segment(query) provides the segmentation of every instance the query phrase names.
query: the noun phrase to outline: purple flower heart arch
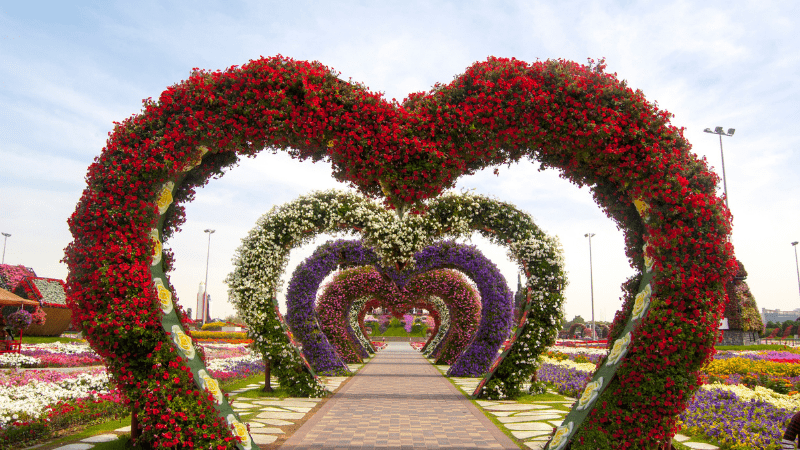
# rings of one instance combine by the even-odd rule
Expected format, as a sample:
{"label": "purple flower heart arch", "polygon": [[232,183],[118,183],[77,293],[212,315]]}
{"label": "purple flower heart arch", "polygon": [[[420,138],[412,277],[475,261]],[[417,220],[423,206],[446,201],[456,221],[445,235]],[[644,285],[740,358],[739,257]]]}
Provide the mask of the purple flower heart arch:
{"label": "purple flower heart arch", "polygon": [[[458,376],[480,376],[488,370],[511,327],[513,302],[505,279],[494,264],[474,247],[447,242],[430,246],[415,256],[416,262],[414,271],[407,275],[398,271],[382,269],[388,273],[389,282],[374,270],[361,270],[333,280],[330,287],[338,292],[323,291],[320,302],[336,295],[339,304],[328,301],[324,304],[334,306],[322,314],[317,314],[317,293],[323,280],[341,266],[363,266],[368,252],[360,241],[339,241],[325,243],[295,269],[287,290],[287,316],[293,335],[303,344],[303,352],[315,370],[321,373],[333,373],[347,369],[337,348],[343,348],[354,357],[358,357],[350,336],[344,330],[348,311],[354,299],[365,294],[385,299],[390,307],[412,306],[418,298],[428,295],[436,295],[451,305],[462,307],[463,321],[453,320],[458,314],[451,311],[451,328],[454,332],[452,339],[461,338],[467,347],[459,351],[459,345],[449,342],[448,356],[454,353],[460,354],[449,371]],[[476,313],[475,297],[463,279],[435,271],[442,268],[453,268],[462,272],[474,281],[480,294],[480,321],[473,337],[469,329],[470,315]],[[344,259],[346,255],[356,256],[359,260]],[[322,328],[333,331],[330,337]],[[377,258],[373,257],[373,264],[377,264]],[[338,344],[332,346],[331,338]],[[465,336],[472,338],[464,342]]]}
{"label": "purple flower heart arch", "polygon": [[[551,60],[531,64],[512,59],[490,58],[472,65],[448,84],[410,96],[401,104],[384,101],[380,95],[342,80],[328,66],[280,57],[263,58],[220,72],[195,71],[190,78],[166,89],[157,100],[146,99],[142,112],[117,124],[86,176],[87,186],[68,224],[75,240],[66,249],[68,300],[92,347],[106,359],[110,373],[133,405],[142,411],[141,442],[156,446],[228,447],[253,445],[234,416],[216,398],[214,384],[202,376],[202,355],[187,359],[194,345],[182,330],[183,313],[174,303],[168,276],[173,257],[161,246],[184,220],[182,203],[192,199],[194,191],[243,155],[251,156],[268,147],[285,150],[299,159],[330,159],[336,177],[406,213],[438,195],[464,173],[529,158],[556,170],[573,183],[590,188],[597,203],[626,234],[626,253],[639,273],[625,284],[628,295],[609,340],[621,355],[613,372],[605,374],[599,390],[586,396],[592,401],[567,419],[553,448],[653,448],[676,433],[676,418],[699,385],[698,370],[711,357],[724,302],[724,286],[736,271],[730,235],[730,214],[716,194],[717,176],[696,156],[680,130],[669,123],[669,115],[597,65]],[[401,240],[392,249],[411,257]],[[166,419],[149,411],[177,411]],[[671,339],[674,344],[656,349],[655,343]],[[645,270],[645,258],[653,259],[652,271]],[[604,404],[601,414],[593,405]]]}

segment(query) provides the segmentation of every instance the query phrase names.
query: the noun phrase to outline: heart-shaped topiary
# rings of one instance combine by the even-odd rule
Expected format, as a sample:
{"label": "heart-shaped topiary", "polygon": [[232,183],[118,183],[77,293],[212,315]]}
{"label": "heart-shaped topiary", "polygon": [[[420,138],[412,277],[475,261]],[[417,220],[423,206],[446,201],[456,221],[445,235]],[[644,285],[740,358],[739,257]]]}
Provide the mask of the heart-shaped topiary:
{"label": "heart-shaped topiary", "polygon": [[[472,341],[481,319],[481,297],[459,272],[452,270],[435,270],[412,278],[402,290],[387,281],[372,267],[359,267],[336,272],[330,280],[321,286],[315,304],[317,322],[325,337],[345,363],[360,363],[367,352],[355,334],[358,324],[353,327],[350,318],[354,310],[357,315],[367,302],[358,300],[375,299],[381,307],[404,313],[409,312],[414,308],[434,309],[428,299],[432,296],[441,299],[453,320],[449,335],[443,344],[442,354],[437,355],[436,364],[451,365]],[[296,284],[291,279],[290,286]],[[302,341],[302,337],[295,335]]]}
{"label": "heart-shaped topiary", "polygon": [[[589,186],[599,206],[625,231],[626,251],[637,274],[626,284],[627,300],[617,317],[610,342],[631,338],[615,374],[604,383],[594,404],[604,404],[604,413],[569,423],[560,444],[593,449],[605,441],[615,448],[654,448],[675,433],[676,417],[700,383],[696,372],[712,356],[726,283],[736,272],[730,241],[730,214],[714,191],[718,178],[691,150],[681,131],[669,124],[670,113],[658,109],[598,65],[583,66],[569,61],[527,62],[494,58],[473,65],[447,85],[438,85],[429,93],[413,94],[401,104],[390,103],[359,85],[340,80],[335,72],[322,65],[277,57],[260,59],[222,72],[196,72],[187,80],[169,88],[155,101],[146,99],[143,112],[116,125],[102,153],[88,170],[87,186],[68,225],[75,239],[66,250],[69,299],[75,317],[95,350],[104,357],[120,389],[144,411],[177,411],[179,415],[142,414],[142,442],[158,446],[189,445],[197,447],[233,446],[229,409],[209,398],[198,405],[183,395],[203,389],[197,363],[188,363],[170,335],[171,323],[180,328],[180,308],[167,313],[171,254],[162,255],[160,246],[183,222],[182,202],[191,199],[195,188],[244,155],[253,155],[267,147],[288,150],[294,157],[331,160],[336,178],[350,182],[368,195],[384,198],[402,214],[452,185],[460,174],[528,157],[557,170],[574,184]],[[634,319],[634,299],[650,285],[644,310]],[[645,281],[645,256],[653,260],[652,280]],[[636,213],[635,199],[649,205],[648,213]],[[165,387],[155,382],[162,379],[178,380]],[[673,342],[655,351],[655,342]],[[154,237],[158,263],[152,263]],[[200,437],[192,432],[202,426],[206,432]]]}
{"label": "heart-shaped topiary", "polygon": [[[388,299],[388,306],[398,306],[403,303],[412,306],[420,296],[435,295],[452,304],[461,299],[462,315],[469,315],[470,305],[465,297],[469,296],[461,280],[430,272],[445,267],[451,267],[462,271],[474,281],[480,294],[481,306],[481,321],[473,340],[462,343],[470,345],[462,352],[452,349],[461,355],[452,365],[449,373],[461,376],[481,376],[487,372],[512,325],[512,296],[502,275],[494,264],[483,256],[476,248],[451,242],[444,242],[427,248],[417,254],[415,270],[410,273],[400,273],[389,269],[383,277],[374,272],[367,272],[366,276],[372,283],[357,283],[364,290],[363,295],[375,295]],[[370,260],[368,249],[364,249],[358,241],[334,241],[322,245],[296,268],[288,287],[286,296],[288,321],[294,335],[302,345],[303,352],[315,370],[322,373],[334,373],[338,370],[346,370],[345,364],[318,323],[324,320],[315,314],[318,290],[323,280],[339,267],[363,265]],[[451,312],[451,330],[457,324],[461,328],[465,323],[455,321]],[[358,255],[360,260],[354,261],[342,255]],[[332,320],[345,323],[344,316]],[[361,279],[354,275],[353,280]]]}

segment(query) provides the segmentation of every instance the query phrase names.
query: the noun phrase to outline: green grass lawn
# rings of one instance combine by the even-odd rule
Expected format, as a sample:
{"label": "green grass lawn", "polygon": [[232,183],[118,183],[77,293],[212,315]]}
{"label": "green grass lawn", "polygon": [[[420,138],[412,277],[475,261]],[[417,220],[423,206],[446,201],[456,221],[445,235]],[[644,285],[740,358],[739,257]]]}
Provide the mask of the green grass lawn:
{"label": "green grass lawn", "polygon": [[784,345],[776,344],[764,344],[760,345],[740,346],[715,346],[715,349],[719,351],[747,350],[754,351],[766,351],[770,350],[777,351],[787,351],[795,353],[800,353],[800,349]]}
{"label": "green grass lawn", "polygon": [[57,342],[64,343],[68,343],[83,342],[83,339],[78,339],[66,337],[56,337],[34,336],[27,336],[23,335],[22,340],[22,344],[31,344],[52,343]]}

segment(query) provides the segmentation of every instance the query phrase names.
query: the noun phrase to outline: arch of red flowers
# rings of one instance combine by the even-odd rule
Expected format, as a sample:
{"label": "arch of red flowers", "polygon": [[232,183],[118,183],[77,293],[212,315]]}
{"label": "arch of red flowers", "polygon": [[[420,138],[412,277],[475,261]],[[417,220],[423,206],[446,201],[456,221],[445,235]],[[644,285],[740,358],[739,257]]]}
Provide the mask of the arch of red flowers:
{"label": "arch of red flowers", "polygon": [[[589,187],[597,203],[625,233],[627,257],[639,273],[624,285],[632,295],[643,270],[643,243],[655,263],[651,309],[634,330],[630,347],[614,378],[572,440],[573,447],[652,448],[676,432],[675,418],[700,384],[697,371],[712,355],[724,298],[724,286],[736,270],[729,241],[730,215],[714,191],[718,179],[692,151],[681,130],[669,124],[670,116],[598,65],[556,60],[529,64],[519,60],[492,58],[473,65],[447,85],[436,85],[431,92],[411,94],[401,105],[340,79],[328,66],[280,57],[264,58],[220,72],[196,71],[190,78],[166,89],[157,100],[146,100],[142,112],[117,124],[86,177],[87,186],[68,224],[75,239],[66,250],[69,298],[75,317],[129,399],[143,413],[146,429],[142,439],[156,446],[232,447],[235,441],[223,421],[208,412],[211,398],[201,393],[161,325],[157,298],[149,270],[153,246],[149,231],[158,224],[157,191],[166,181],[179,179],[179,187],[163,227],[165,241],[185,220],[180,203],[192,200],[195,189],[243,156],[254,155],[266,147],[283,149],[299,159],[330,160],[336,179],[355,185],[368,196],[385,197],[388,205],[403,210],[424,209],[423,201],[454,185],[458,177],[489,166],[531,158],[577,185]],[[201,145],[211,149],[200,166],[181,176],[188,161],[199,159]],[[630,294],[614,323],[627,322],[634,303]],[[633,199],[643,199],[650,207],[646,224],[633,206]],[[171,254],[164,253],[164,271],[171,269]]]}

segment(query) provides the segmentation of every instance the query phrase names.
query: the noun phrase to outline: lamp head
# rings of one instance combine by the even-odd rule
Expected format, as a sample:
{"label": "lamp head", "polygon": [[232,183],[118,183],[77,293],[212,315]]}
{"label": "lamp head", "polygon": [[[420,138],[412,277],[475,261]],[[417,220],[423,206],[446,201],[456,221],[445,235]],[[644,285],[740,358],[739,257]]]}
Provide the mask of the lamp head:
{"label": "lamp head", "polygon": [[798,241],[795,241],[791,243],[792,246],[796,246],[798,243]]}
{"label": "lamp head", "polygon": [[731,128],[729,128],[727,132],[728,136],[733,136],[734,132],[735,134],[735,129]]}
{"label": "lamp head", "polygon": [[215,232],[215,230],[211,229],[205,229],[204,232],[207,233],[211,234]]}
{"label": "lamp head", "polygon": [[11,237],[11,234],[9,233],[2,232],[1,234],[7,238],[7,237]]}
{"label": "lamp head", "polygon": [[719,126],[718,126],[716,127],[715,128],[714,133],[719,134],[724,134],[723,127]]}
{"label": "lamp head", "polygon": [[713,133],[713,131],[709,128],[705,128],[703,131],[707,133]]}

